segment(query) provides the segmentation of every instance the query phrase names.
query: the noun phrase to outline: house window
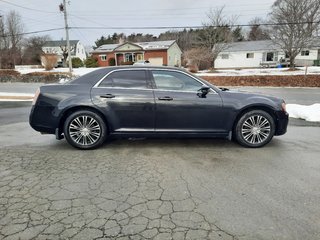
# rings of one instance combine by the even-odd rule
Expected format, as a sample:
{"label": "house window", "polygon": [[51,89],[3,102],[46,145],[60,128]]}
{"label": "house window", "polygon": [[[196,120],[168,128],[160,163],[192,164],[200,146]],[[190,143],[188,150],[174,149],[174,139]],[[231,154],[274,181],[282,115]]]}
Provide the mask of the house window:
{"label": "house window", "polygon": [[136,61],[135,56],[134,54],[130,53],[126,53],[125,56],[125,62],[135,62]]}
{"label": "house window", "polygon": [[247,60],[249,58],[254,58],[254,53],[247,53],[246,56]]}
{"label": "house window", "polygon": [[223,59],[229,59],[229,54],[222,54],[221,57]]}
{"label": "house window", "polygon": [[272,52],[268,52],[266,57],[266,61],[269,62],[274,61],[274,53]]}
{"label": "house window", "polygon": [[309,50],[304,50],[301,52],[301,56],[309,56],[310,52]]}
{"label": "house window", "polygon": [[107,61],[107,55],[100,55],[101,62],[102,61]]}
{"label": "house window", "polygon": [[137,54],[137,61],[142,61],[143,59],[143,54]]}

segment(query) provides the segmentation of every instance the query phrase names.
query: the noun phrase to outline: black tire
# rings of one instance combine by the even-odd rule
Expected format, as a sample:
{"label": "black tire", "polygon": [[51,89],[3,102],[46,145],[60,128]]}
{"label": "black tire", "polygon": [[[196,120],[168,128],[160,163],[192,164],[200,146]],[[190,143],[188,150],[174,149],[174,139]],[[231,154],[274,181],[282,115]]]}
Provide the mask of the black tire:
{"label": "black tire", "polygon": [[237,142],[243,146],[252,148],[256,148],[261,147],[265,145],[270,142],[274,135],[275,131],[275,123],[273,117],[268,113],[262,110],[253,110],[243,114],[240,118],[236,124],[234,131],[235,138]]}
{"label": "black tire", "polygon": [[100,146],[105,142],[107,134],[107,129],[106,124],[99,114],[94,112],[86,110],[81,110],[83,111],[78,111],[71,114],[66,118],[64,125],[64,135],[66,139],[69,144],[76,148],[85,150],[94,149]]}

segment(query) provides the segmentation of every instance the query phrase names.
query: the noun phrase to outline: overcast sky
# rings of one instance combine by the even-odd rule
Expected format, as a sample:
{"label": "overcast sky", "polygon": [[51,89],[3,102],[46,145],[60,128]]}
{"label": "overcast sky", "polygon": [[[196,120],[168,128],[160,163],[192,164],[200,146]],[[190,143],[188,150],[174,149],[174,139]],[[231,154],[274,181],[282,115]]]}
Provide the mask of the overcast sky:
{"label": "overcast sky", "polygon": [[[120,0],[116,1],[96,0],[70,0],[67,7],[69,16],[69,27],[117,27],[121,28],[130,27],[153,27],[176,26],[198,26],[206,20],[206,13],[211,8],[225,6],[225,14],[229,16],[238,15],[238,24],[245,24],[255,17],[265,18],[269,12],[274,0],[201,0]],[[0,15],[5,15],[12,10],[19,12],[25,26],[25,32],[31,32],[63,27],[64,25],[63,14],[59,12],[58,5],[63,1],[47,0],[0,0]],[[131,33],[149,33],[157,35],[167,30],[151,29],[146,30],[118,29],[72,29],[70,31],[71,39],[78,39],[82,41],[84,45],[94,45],[94,41],[104,35],[123,32],[128,35]],[[59,40],[65,37],[65,32],[61,30],[45,33],[41,35],[49,34],[53,40]]]}

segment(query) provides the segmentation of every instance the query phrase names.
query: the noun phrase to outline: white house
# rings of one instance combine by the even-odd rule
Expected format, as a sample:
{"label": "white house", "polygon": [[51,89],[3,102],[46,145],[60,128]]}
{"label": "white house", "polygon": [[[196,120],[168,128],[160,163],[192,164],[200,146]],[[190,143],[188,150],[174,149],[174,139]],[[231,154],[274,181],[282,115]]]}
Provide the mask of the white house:
{"label": "white house", "polygon": [[[284,52],[276,45],[270,40],[263,40],[261,41],[252,41],[236,42],[227,44],[225,49],[219,55],[215,62],[215,68],[247,68],[270,67],[276,67],[279,63],[286,64],[288,61]],[[320,38],[316,38],[311,46],[303,50],[296,58],[295,62],[297,66],[311,66],[314,64],[314,60],[320,60]]]}
{"label": "white house", "polygon": [[[67,49],[67,42],[64,40],[60,40],[58,41],[47,41],[42,48],[43,52],[46,53],[53,53],[58,55],[58,62],[62,62],[63,56],[63,51],[66,51]],[[86,59],[87,57],[84,45],[78,40],[70,40],[71,53],[71,57],[73,58],[77,57],[81,59],[82,61]]]}

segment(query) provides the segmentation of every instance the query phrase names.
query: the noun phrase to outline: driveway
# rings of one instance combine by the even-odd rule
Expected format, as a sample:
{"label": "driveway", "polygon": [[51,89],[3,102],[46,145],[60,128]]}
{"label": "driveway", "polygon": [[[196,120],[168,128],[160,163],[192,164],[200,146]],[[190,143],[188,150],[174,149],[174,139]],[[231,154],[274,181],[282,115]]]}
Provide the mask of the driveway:
{"label": "driveway", "polygon": [[289,125],[287,135],[274,138],[270,144],[260,149],[247,149],[226,140],[198,139],[145,140],[141,139],[110,141],[99,149],[91,151],[80,151],[72,148],[63,140],[58,142],[53,135],[41,135],[31,129],[27,122],[29,105],[25,103],[0,103],[0,239],[175,239],[320,239],[320,170],[319,127]]}
{"label": "driveway", "polygon": [[276,138],[266,147],[259,149],[247,149],[225,140],[123,140],[111,141],[98,150],[90,151],[81,151],[71,148],[64,140],[56,141],[53,136],[41,136],[31,130],[26,123],[12,123],[0,127],[0,156],[0,239],[113,239],[258,239],[320,239],[320,190],[319,192],[320,172],[319,151],[320,139],[320,128],[290,126],[288,134],[280,138]]}

